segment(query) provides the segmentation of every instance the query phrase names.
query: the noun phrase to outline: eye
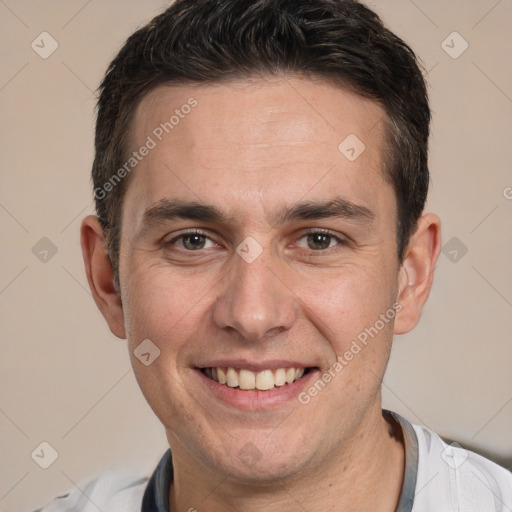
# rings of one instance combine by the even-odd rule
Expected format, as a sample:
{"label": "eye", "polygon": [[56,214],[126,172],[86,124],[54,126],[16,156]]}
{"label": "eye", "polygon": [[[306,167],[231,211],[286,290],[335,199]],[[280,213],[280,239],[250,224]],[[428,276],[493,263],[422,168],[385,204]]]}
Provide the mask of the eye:
{"label": "eye", "polygon": [[197,231],[189,231],[191,232],[183,233],[165,244],[169,246],[176,245],[181,249],[188,251],[196,251],[213,247],[216,245],[208,236],[201,232]]}
{"label": "eye", "polygon": [[306,240],[306,246],[299,244],[297,245],[302,248],[306,248],[315,251],[323,251],[329,249],[334,246],[344,244],[343,240],[329,232],[323,231],[311,231],[300,238],[300,240]]}

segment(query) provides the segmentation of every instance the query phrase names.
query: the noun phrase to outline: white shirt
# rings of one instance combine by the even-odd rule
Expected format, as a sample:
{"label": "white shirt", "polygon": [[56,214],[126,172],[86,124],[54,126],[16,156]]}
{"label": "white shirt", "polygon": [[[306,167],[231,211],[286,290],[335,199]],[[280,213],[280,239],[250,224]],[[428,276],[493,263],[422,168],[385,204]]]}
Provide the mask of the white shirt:
{"label": "white shirt", "polygon": [[[389,414],[401,425],[404,438],[406,461],[404,481],[398,506],[395,512],[512,512],[512,473],[479,455],[456,446],[448,445],[436,434],[428,428],[414,425],[395,413],[384,410],[384,414]],[[36,512],[97,512],[99,508],[103,512],[170,512],[168,503],[169,489],[173,477],[172,458],[169,449],[161,460],[151,478],[137,478],[118,473],[106,473],[72,490]]]}

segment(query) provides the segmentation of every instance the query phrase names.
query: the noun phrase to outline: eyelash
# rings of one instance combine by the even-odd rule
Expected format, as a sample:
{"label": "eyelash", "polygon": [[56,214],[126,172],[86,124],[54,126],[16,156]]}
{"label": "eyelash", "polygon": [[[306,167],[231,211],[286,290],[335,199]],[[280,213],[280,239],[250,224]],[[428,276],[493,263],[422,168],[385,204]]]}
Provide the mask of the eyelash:
{"label": "eyelash", "polygon": [[[348,244],[347,240],[336,235],[330,231],[325,229],[311,229],[300,236],[298,240],[300,240],[310,235],[320,234],[328,236],[337,241],[335,246],[317,250],[299,248],[299,253],[306,254],[309,256],[314,255],[328,254],[338,246],[343,246]],[[192,235],[197,235],[208,239],[209,240],[213,241],[207,233],[197,229],[192,229],[179,235],[171,240],[164,243],[165,247],[174,245],[178,241]],[[199,249],[196,251],[179,248],[181,251],[189,253],[200,252],[205,249]]]}

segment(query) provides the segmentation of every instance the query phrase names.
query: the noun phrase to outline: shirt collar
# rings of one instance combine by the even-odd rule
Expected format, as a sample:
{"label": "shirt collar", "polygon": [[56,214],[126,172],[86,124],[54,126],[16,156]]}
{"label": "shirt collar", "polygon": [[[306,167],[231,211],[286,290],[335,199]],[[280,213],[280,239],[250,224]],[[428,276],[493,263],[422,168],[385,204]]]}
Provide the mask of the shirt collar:
{"label": "shirt collar", "polygon": [[395,512],[411,512],[413,507],[417,478],[419,458],[418,440],[412,424],[407,420],[396,413],[387,410],[383,410],[383,415],[389,415],[400,425],[402,432],[405,449],[405,463],[404,478],[398,504],[396,508]]}
{"label": "shirt collar", "polygon": [[173,468],[171,451],[168,449],[158,464],[147,485],[143,498],[141,512],[170,512],[169,497],[170,486],[173,480]]}

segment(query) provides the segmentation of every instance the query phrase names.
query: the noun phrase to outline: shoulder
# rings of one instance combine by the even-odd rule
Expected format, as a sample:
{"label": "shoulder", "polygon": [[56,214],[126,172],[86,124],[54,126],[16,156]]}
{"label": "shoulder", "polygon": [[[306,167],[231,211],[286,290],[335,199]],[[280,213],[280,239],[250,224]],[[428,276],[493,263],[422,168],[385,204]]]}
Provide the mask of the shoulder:
{"label": "shoulder", "polygon": [[420,512],[434,510],[463,510],[469,512],[480,512],[484,510],[492,512],[504,512],[512,510],[512,473],[491,461],[473,452],[464,449],[456,444],[448,445],[437,434],[425,427],[413,425],[418,441],[418,468],[415,498],[413,512]]}
{"label": "shoulder", "polygon": [[139,477],[123,472],[105,472],[94,478],[83,482],[56,498],[48,504],[34,512],[73,512],[77,511],[86,512],[96,512],[100,510],[104,512],[140,512],[143,495],[148,481],[148,477]]}

